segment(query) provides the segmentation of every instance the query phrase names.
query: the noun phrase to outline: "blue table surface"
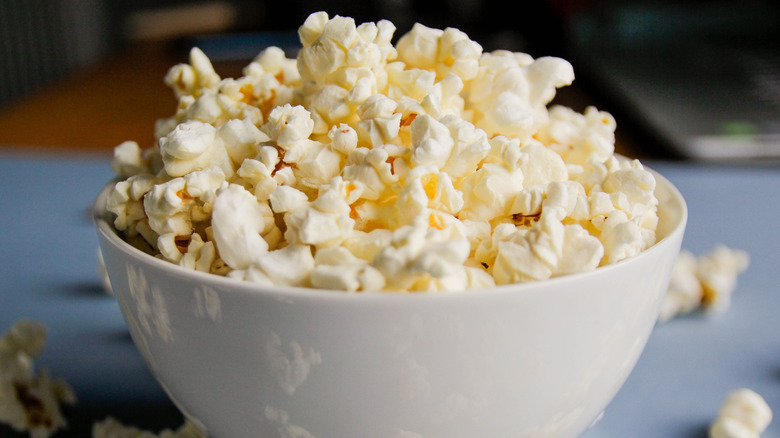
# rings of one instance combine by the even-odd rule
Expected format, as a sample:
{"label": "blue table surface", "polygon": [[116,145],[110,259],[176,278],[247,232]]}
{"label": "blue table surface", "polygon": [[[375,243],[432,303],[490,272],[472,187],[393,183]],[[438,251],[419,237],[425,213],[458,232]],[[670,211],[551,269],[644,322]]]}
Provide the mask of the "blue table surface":
{"label": "blue table surface", "polygon": [[[72,384],[80,401],[67,411],[71,427],[56,437],[88,437],[92,423],[109,416],[146,428],[177,427],[183,421],[146,368],[132,344],[115,300],[102,291],[97,266],[97,240],[90,214],[91,203],[102,186],[112,178],[108,156],[25,153],[15,148],[0,151],[0,330],[4,332],[15,322],[25,317],[43,322],[50,330],[46,346],[36,364]],[[728,391],[746,386],[760,393],[780,417],[780,241],[777,230],[780,213],[780,167],[758,167],[660,162],[645,162],[671,180],[687,199],[690,219],[682,247],[700,255],[720,243],[749,252],[752,264],[740,277],[729,311],[717,316],[690,315],[657,325],[634,371],[598,423],[584,434],[582,438],[673,437],[703,438]],[[780,419],[770,425],[763,438],[780,437]],[[18,436],[5,427],[0,425],[0,436]]]}

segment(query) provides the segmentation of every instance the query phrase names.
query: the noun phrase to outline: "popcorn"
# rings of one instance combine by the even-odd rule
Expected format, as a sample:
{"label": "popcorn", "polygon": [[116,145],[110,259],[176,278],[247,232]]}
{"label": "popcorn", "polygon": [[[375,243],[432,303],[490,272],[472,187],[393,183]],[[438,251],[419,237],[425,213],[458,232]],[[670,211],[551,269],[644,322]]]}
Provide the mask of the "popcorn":
{"label": "popcorn", "polygon": [[286,240],[292,244],[302,244],[311,245],[317,248],[325,248],[339,245],[351,234],[355,221],[350,216],[351,210],[349,206],[335,187],[330,187],[318,196],[316,200],[291,212],[285,214],[284,219],[287,228],[284,234]]}
{"label": "popcorn", "polygon": [[19,432],[28,432],[32,438],[47,438],[59,430],[67,427],[67,423],[61,411],[61,404],[75,404],[75,394],[69,385],[63,380],[52,380],[46,370],[41,370],[36,374],[34,368],[34,361],[44,347],[46,335],[46,327],[39,322],[23,320],[18,322],[0,337],[0,423],[4,423]]}
{"label": "popcorn", "polygon": [[108,417],[101,421],[94,423],[92,429],[92,438],[206,438],[206,435],[201,432],[190,421],[185,421],[178,429],[174,430],[166,429],[157,434],[134,427],[125,425],[112,417]]}
{"label": "popcorn", "polygon": [[574,78],[573,69],[568,62],[559,58],[546,57],[534,60],[527,56],[519,56],[506,52],[495,52],[483,55],[480,59],[480,66],[477,76],[470,84],[470,103],[479,116],[475,116],[475,125],[485,130],[488,136],[503,135],[528,140],[535,132],[541,128],[548,118],[545,105],[554,97],[555,88],[571,84]]}
{"label": "popcorn", "polygon": [[718,416],[709,428],[709,437],[714,438],[758,438],[772,421],[772,411],[763,398],[755,392],[747,388],[743,388],[730,393],[721,406]]}
{"label": "popcorn", "polygon": [[549,122],[537,133],[536,137],[548,145],[569,163],[584,165],[590,157],[601,163],[613,155],[614,147],[616,122],[610,114],[599,110],[592,106],[587,107],[584,113],[580,114],[567,107],[556,105],[549,109]]}
{"label": "popcorn", "polygon": [[357,113],[361,120],[357,124],[358,141],[361,146],[378,147],[391,142],[399,133],[401,122],[401,114],[394,113],[397,107],[397,103],[394,100],[382,95],[373,95],[366,99],[364,103],[360,106]]}
{"label": "popcorn", "polygon": [[137,174],[147,172],[147,164],[142,156],[142,152],[138,144],[133,141],[126,141],[117,146],[114,150],[113,160],[111,164],[111,169],[119,178],[124,179]]}
{"label": "popcorn", "polygon": [[745,251],[728,248],[724,245],[719,245],[709,253],[698,257],[686,250],[682,250],[678,256],[673,269],[669,287],[663,301],[658,319],[662,322],[668,321],[676,316],[691,313],[700,309],[710,313],[720,313],[728,309],[731,295],[736,287],[737,276],[748,268],[749,262],[749,256]]}
{"label": "popcorn", "polygon": [[210,125],[199,121],[192,120],[177,125],[172,132],[158,141],[166,173],[173,177],[183,176],[191,172],[213,166],[221,168],[227,176],[231,176],[234,172],[231,161],[223,142],[217,136],[217,129]]}
{"label": "popcorn", "polygon": [[307,284],[310,272],[314,267],[314,260],[312,256],[310,247],[306,245],[298,245],[294,244],[275,251],[267,252],[260,255],[254,263],[244,270],[237,270],[230,272],[227,276],[248,281],[272,285],[303,286]]}
{"label": "popcorn", "polygon": [[453,28],[442,30],[429,28],[417,22],[409,32],[399,40],[396,48],[399,60],[409,65],[414,65],[422,69],[436,71],[436,78],[440,80],[450,73],[454,73],[463,80],[473,79],[477,74],[479,66],[479,58],[482,53],[482,48],[478,43],[471,41],[465,33]]}
{"label": "popcorn", "polygon": [[261,203],[249,192],[241,186],[232,184],[219,192],[215,198],[211,220],[214,243],[221,258],[229,266],[234,269],[245,269],[258,261],[261,256],[267,252],[269,245],[263,236],[271,231],[275,225],[271,208],[266,204]]}
{"label": "popcorn", "polygon": [[[115,216],[115,227],[130,243],[154,255],[187,268],[247,281],[357,292],[382,291],[428,291],[478,289],[587,271],[634,256],[655,243],[658,219],[654,177],[638,162],[614,157],[614,118],[590,106],[581,114],[560,106],[547,107],[558,87],[570,84],[574,77],[571,65],[563,59],[499,51],[484,53],[481,46],[456,28],[434,29],[418,23],[393,46],[394,25],[385,20],[357,25],[353,19],[320,12],[309,15],[298,31],[302,47],[295,59],[288,59],[279,47],[263,50],[236,79],[219,77],[201,50],[192,49],[189,63],[172,67],[165,80],[179,100],[174,115],[156,123],[157,144],[143,152],[131,141],[117,147],[113,168],[120,178],[109,197],[108,208]],[[727,289],[728,282],[711,274],[706,292]]]}
{"label": "popcorn", "polygon": [[224,145],[234,167],[238,168],[242,164],[244,160],[255,155],[257,147],[262,143],[270,140],[270,138],[256,127],[249,119],[232,119],[217,129],[217,135]]}
{"label": "popcorn", "polygon": [[385,278],[379,271],[364,260],[354,256],[346,247],[334,247],[318,251],[315,260],[316,266],[311,273],[311,282],[313,287],[331,290],[342,290],[351,292],[362,291],[375,291],[382,290],[385,285]]}
{"label": "popcorn", "polygon": [[385,275],[387,282],[386,289],[393,291],[421,291],[458,290],[468,283],[467,271],[463,264],[470,253],[467,239],[450,239],[444,231],[429,227],[425,220],[421,217],[412,224],[401,227],[394,232],[390,246],[386,247],[374,258],[372,265]]}
{"label": "popcorn", "polygon": [[336,16],[329,20],[327,13],[319,12],[309,16],[299,30],[299,35],[303,46],[298,57],[298,69],[302,79],[312,81],[319,85],[334,84],[351,91],[360,78],[368,78],[377,84],[377,89],[382,88],[382,64],[396,57],[396,50],[391,44],[391,38],[396,26],[385,19],[376,24],[368,23],[357,26],[352,18]]}
{"label": "popcorn", "polygon": [[177,97],[188,95],[196,96],[202,93],[204,89],[212,89],[219,83],[220,79],[207,56],[199,48],[192,48],[189,54],[189,64],[179,64],[171,68],[165,76],[164,83],[172,89]]}

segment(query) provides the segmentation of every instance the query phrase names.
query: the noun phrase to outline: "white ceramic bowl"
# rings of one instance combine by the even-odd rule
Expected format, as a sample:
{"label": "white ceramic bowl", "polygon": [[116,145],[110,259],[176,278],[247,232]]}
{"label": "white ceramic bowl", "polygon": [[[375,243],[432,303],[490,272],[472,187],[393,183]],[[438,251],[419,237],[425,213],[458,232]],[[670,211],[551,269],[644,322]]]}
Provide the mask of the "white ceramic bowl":
{"label": "white ceramic bowl", "polygon": [[104,208],[108,187],[97,198],[94,211],[100,244],[110,279],[135,343],[158,380],[183,413],[213,437],[389,438],[574,437],[586,429],[608,404],[633,368],[653,327],[684,232],[687,215],[684,199],[667,180],[657,175],[661,241],[638,256],[594,271],[540,282],[458,293],[402,294],[361,294],[282,287],[266,287],[188,270],[150,256],[128,245],[116,233]]}

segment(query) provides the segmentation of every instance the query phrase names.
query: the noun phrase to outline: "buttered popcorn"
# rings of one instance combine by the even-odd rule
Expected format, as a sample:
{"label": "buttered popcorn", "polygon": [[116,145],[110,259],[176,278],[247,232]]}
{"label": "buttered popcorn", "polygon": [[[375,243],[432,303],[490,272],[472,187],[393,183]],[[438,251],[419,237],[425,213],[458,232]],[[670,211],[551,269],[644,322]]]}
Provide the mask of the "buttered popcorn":
{"label": "buttered popcorn", "polygon": [[418,23],[393,46],[394,25],[387,20],[357,25],[353,19],[319,12],[310,15],[298,30],[302,47],[296,59],[287,58],[278,47],[267,48],[244,69],[241,79],[220,78],[203,52],[194,47],[188,64],[174,65],[164,79],[179,101],[174,115],[156,124],[157,143],[145,151],[131,141],[117,146],[112,167],[120,179],[109,196],[108,208],[115,216],[115,227],[132,244],[156,256],[185,267],[247,281],[349,291],[438,291],[488,288],[496,285],[538,280],[590,270],[634,256],[655,243],[658,218],[654,177],[638,162],[613,155],[615,122],[611,115],[591,107],[582,113],[550,104],[557,89],[574,81],[573,67],[563,59],[502,51],[488,52],[458,29],[432,29]]}

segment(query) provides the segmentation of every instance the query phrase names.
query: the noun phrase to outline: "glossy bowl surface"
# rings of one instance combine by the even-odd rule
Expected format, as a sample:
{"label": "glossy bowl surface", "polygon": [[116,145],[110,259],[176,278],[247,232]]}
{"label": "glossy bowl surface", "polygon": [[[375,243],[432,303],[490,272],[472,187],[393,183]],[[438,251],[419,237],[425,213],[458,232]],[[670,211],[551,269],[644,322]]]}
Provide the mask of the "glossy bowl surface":
{"label": "glossy bowl surface", "polygon": [[213,437],[394,438],[575,437],[587,428],[613,398],[638,359],[654,325],[684,233],[688,213],[683,198],[667,180],[656,174],[659,201],[659,242],[636,257],[594,271],[539,282],[454,293],[397,294],[375,293],[360,294],[284,287],[266,287],[192,271],[149,256],[125,243],[116,233],[104,206],[110,183],[97,198],[94,209],[100,245],[113,288],[134,341],[156,378],[183,413]]}

